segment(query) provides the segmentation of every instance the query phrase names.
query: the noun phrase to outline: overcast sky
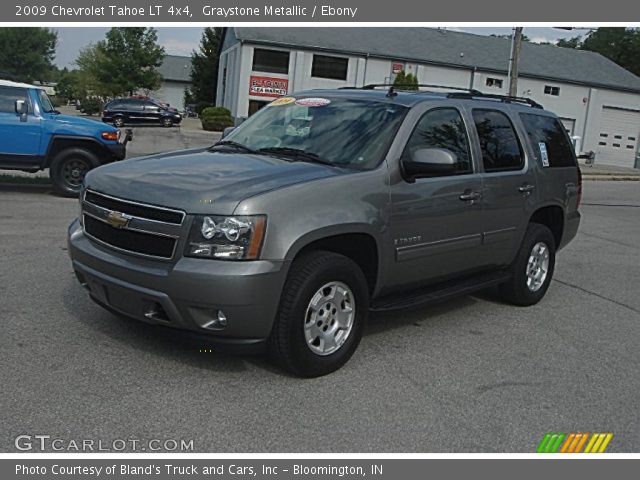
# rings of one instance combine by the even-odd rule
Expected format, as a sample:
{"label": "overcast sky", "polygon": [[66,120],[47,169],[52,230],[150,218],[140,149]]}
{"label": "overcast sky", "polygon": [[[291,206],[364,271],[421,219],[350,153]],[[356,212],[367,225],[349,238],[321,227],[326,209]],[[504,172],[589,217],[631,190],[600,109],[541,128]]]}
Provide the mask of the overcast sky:
{"label": "overcast sky", "polygon": [[[107,28],[97,27],[70,27],[54,29],[58,31],[58,42],[56,59],[55,63],[60,67],[74,68],[73,64],[78,54],[79,50],[90,43],[103,39]],[[202,27],[163,27],[158,29],[159,42],[169,54],[190,56],[192,50],[197,49],[201,35]],[[561,38],[569,38],[582,32],[561,30],[549,27],[531,27],[525,28],[524,32],[533,42],[554,42]],[[507,27],[483,28],[457,28],[449,28],[483,35],[498,34],[511,34],[511,29]]]}

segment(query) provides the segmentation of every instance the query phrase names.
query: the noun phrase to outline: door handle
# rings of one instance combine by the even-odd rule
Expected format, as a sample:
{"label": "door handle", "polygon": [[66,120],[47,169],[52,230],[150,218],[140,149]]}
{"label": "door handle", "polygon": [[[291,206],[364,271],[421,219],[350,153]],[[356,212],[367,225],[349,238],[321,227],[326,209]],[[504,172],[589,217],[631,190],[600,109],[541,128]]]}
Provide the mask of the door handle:
{"label": "door handle", "polygon": [[527,184],[520,186],[518,189],[520,193],[524,193],[528,194],[535,190],[535,185]]}
{"label": "door handle", "polygon": [[458,197],[462,201],[470,201],[472,202],[481,198],[481,194],[480,193],[475,191],[467,190]]}

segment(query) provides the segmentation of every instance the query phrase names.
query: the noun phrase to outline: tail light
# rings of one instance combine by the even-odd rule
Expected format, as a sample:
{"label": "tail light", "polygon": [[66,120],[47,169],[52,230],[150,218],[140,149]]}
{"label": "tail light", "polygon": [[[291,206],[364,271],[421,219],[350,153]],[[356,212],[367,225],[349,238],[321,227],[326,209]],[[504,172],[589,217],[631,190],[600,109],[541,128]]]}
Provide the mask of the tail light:
{"label": "tail light", "polygon": [[580,169],[579,167],[577,168],[578,172],[578,176],[577,195],[577,201],[576,208],[577,210],[580,206],[582,195],[582,174]]}

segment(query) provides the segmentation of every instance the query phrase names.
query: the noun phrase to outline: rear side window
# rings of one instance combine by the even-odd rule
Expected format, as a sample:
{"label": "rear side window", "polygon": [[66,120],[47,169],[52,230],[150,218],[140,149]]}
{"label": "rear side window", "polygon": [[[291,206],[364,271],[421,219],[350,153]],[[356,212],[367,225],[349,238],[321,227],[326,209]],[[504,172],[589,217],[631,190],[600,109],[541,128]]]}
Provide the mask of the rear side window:
{"label": "rear side window", "polygon": [[535,156],[544,167],[571,167],[576,165],[576,162],[572,146],[564,128],[560,120],[556,118],[541,115],[520,113],[520,115],[526,131],[530,140],[533,151]]}
{"label": "rear side window", "polygon": [[436,108],[425,113],[418,123],[407,143],[403,156],[409,157],[414,150],[425,148],[440,148],[449,150],[456,155],[459,174],[472,173],[472,165],[468,139],[464,123],[458,110],[451,108]]}
{"label": "rear side window", "polygon": [[0,112],[5,113],[15,113],[15,100],[24,100],[30,106],[27,89],[12,87],[0,87]]}
{"label": "rear side window", "polygon": [[510,119],[502,112],[496,110],[474,109],[473,114],[474,123],[478,134],[485,172],[491,172],[515,170],[520,170],[524,165],[524,158],[521,145]]}

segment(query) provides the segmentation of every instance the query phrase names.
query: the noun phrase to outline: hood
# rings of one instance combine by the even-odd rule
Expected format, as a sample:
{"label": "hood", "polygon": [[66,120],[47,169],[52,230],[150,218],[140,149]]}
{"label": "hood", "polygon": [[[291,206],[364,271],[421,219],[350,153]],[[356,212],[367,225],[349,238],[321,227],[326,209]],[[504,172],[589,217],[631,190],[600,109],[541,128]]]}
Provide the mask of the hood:
{"label": "hood", "polygon": [[86,127],[94,129],[99,129],[102,131],[109,131],[116,130],[116,128],[110,125],[108,125],[98,120],[62,114],[57,114],[52,117],[57,123],[65,125],[72,126]]}
{"label": "hood", "polygon": [[266,192],[304,182],[345,174],[343,170],[333,167],[305,162],[292,162],[271,156],[236,153],[211,152],[204,149],[196,149],[143,157],[109,164],[90,171],[85,178],[85,186],[90,189],[124,199],[180,209],[192,214],[231,214],[241,200]]}

